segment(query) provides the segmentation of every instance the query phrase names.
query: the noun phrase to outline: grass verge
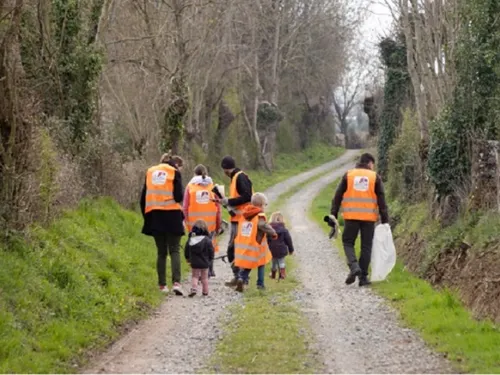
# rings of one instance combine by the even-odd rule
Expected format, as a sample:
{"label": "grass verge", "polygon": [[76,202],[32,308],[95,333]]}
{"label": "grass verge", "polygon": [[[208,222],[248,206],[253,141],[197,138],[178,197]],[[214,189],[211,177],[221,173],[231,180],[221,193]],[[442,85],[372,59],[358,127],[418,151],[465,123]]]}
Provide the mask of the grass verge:
{"label": "grass verge", "polygon": [[[217,347],[216,355],[212,360],[207,371],[221,373],[316,373],[321,370],[309,347],[312,337],[312,333],[307,320],[294,300],[293,291],[299,287],[299,283],[295,275],[296,263],[292,255],[286,258],[288,279],[278,283],[273,280],[266,281],[266,292],[257,291],[251,279],[249,289],[245,292],[243,303],[232,307],[231,321],[226,324],[227,329],[223,338]],[[268,209],[268,216],[283,205],[285,201],[305,186],[324,175],[321,173],[308,180],[295,186],[272,203]],[[269,264],[266,268],[266,277],[270,269]]]}
{"label": "grass verge", "polygon": [[134,212],[126,211],[108,198],[92,202],[84,201],[77,210],[66,213],[54,224],[46,228],[36,227],[31,229],[28,242],[19,240],[9,247],[0,249],[1,263],[0,274],[0,373],[33,373],[74,372],[85,352],[102,347],[119,334],[119,326],[124,322],[143,317],[151,307],[158,305],[164,297],[159,292],[155,292],[156,277],[151,239],[140,233],[142,218]]}
{"label": "grass verge", "polygon": [[[396,266],[385,281],[373,284],[373,289],[388,300],[400,313],[402,319],[406,325],[420,333],[421,337],[438,352],[445,354],[448,358],[460,371],[476,373],[500,373],[500,329],[491,322],[475,320],[453,292],[447,290],[437,291],[427,282],[406,271],[403,264],[398,261]],[[321,192],[315,199],[311,208],[310,214],[327,232],[328,230],[322,221],[324,215],[329,212],[332,195],[339,181],[337,180]],[[337,245],[341,250],[341,242],[339,237]],[[356,248],[359,253],[359,240]]]}

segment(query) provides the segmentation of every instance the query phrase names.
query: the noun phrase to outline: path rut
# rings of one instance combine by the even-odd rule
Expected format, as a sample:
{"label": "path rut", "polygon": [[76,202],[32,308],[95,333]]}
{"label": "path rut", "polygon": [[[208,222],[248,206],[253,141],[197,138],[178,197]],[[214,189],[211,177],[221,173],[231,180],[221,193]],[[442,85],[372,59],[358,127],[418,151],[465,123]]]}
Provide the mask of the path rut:
{"label": "path rut", "polygon": [[396,311],[387,306],[387,302],[375,294],[368,288],[359,288],[357,283],[349,286],[344,283],[348,268],[331,241],[316,223],[310,219],[307,214],[313,200],[325,186],[341,176],[354,165],[347,164],[314,181],[292,196],[282,209],[291,225],[291,233],[293,238],[298,268],[297,272],[303,288],[298,294],[298,299],[305,314],[309,319],[316,338],[316,350],[322,358],[325,372],[330,373],[446,373],[453,372],[446,360],[431,351],[416,333],[400,325]]}
{"label": "path rut", "polygon": [[[210,297],[183,298],[169,295],[166,300],[150,319],[141,322],[122,338],[117,341],[101,356],[95,359],[94,364],[83,373],[193,373],[201,370],[214,350],[216,344],[222,333],[220,325],[221,318],[229,313],[227,307],[242,297],[222,284],[232,276],[229,266],[217,260],[214,266],[217,277],[210,282]],[[319,173],[329,171],[349,162],[357,155],[358,151],[347,151],[340,157],[328,163],[293,177],[276,185],[265,191],[270,203],[282,194]],[[222,252],[225,253],[226,243],[225,238],[221,245]],[[189,283],[184,283],[185,290],[189,289]],[[152,241],[152,252],[155,247]]]}

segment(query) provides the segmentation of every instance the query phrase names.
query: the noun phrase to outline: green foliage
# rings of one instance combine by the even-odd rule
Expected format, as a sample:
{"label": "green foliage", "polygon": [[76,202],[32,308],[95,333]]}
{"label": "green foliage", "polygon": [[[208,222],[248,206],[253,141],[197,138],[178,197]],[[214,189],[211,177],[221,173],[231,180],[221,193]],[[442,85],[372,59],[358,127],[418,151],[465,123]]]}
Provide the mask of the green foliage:
{"label": "green foliage", "polygon": [[388,158],[389,150],[395,140],[401,120],[401,112],[404,106],[408,104],[410,83],[409,75],[407,71],[406,54],[406,47],[401,42],[386,38],[379,45],[383,62],[386,69],[386,81],[384,89],[384,104],[380,119],[380,132],[378,140],[378,172],[385,181],[388,176]]}
{"label": "green foliage", "polygon": [[104,199],[94,202],[83,202],[78,210],[70,212],[48,228],[34,228],[29,235],[30,243],[16,241],[17,245],[0,248],[2,266],[0,270],[0,373],[44,373],[75,372],[71,364],[82,357],[86,350],[102,347],[119,334],[118,326],[129,320],[143,316],[150,307],[157,305],[164,299],[157,289],[154,252],[154,241],[140,233],[142,218],[140,214],[124,210],[111,200]]}
{"label": "green foliage", "polygon": [[[377,293],[388,299],[399,312],[404,323],[421,334],[426,343],[439,352],[445,354],[455,367],[461,371],[469,373],[500,373],[500,353],[498,349],[500,342],[500,334],[498,326],[489,321],[477,321],[461,302],[455,293],[446,290],[436,290],[427,282],[411,274],[399,260],[385,281],[373,284],[373,288]],[[458,235],[463,234],[461,230],[470,225],[465,223],[460,227],[448,228],[444,231],[434,222],[430,218],[424,203],[404,209],[404,223],[398,224],[397,230],[401,232],[403,226],[408,230],[408,226],[413,226],[412,230],[420,232],[431,230],[426,237],[431,240],[440,234],[441,249],[445,249],[457,241]],[[328,232],[328,229],[322,219],[337,183],[333,183],[326,187],[315,199],[311,208],[312,217]],[[341,238],[337,239],[338,250],[342,249]],[[356,249],[359,255],[359,240],[356,245]],[[494,230],[488,230],[489,236],[493,235]],[[344,252],[339,251],[341,258]],[[500,224],[497,219],[496,225]]]}
{"label": "green foliage", "polygon": [[265,130],[269,124],[273,124],[279,122],[283,119],[283,115],[280,111],[277,106],[267,103],[261,103],[258,108],[257,115],[257,125],[260,130]]}
{"label": "green foliage", "polygon": [[460,10],[462,26],[459,35],[456,58],[457,82],[452,101],[448,107],[432,127],[430,150],[428,165],[431,179],[440,194],[447,195],[463,185],[470,175],[471,164],[473,156],[470,152],[470,145],[476,138],[491,139],[498,139],[499,135],[500,79],[500,28],[498,24],[498,15],[500,11],[500,2],[493,0],[481,0],[472,2],[460,1]]}
{"label": "green foliage", "polygon": [[103,2],[98,0],[87,10],[88,4],[73,0],[52,0],[43,7],[38,15],[30,8],[25,8],[22,19],[21,36],[21,55],[23,66],[32,85],[39,93],[45,113],[49,116],[56,116],[65,122],[65,130],[69,135],[71,145],[61,143],[63,147],[74,146],[74,150],[79,150],[82,144],[93,131],[96,111],[98,81],[103,63],[102,51],[98,49],[90,36],[96,28]]}
{"label": "green foliage", "polygon": [[389,151],[388,193],[392,198],[400,197],[405,201],[410,201],[414,200],[422,184],[423,177],[421,171],[422,171],[419,154],[419,147],[420,135],[418,131],[418,126],[414,112],[407,108],[403,114],[403,120],[401,133],[392,146]]}

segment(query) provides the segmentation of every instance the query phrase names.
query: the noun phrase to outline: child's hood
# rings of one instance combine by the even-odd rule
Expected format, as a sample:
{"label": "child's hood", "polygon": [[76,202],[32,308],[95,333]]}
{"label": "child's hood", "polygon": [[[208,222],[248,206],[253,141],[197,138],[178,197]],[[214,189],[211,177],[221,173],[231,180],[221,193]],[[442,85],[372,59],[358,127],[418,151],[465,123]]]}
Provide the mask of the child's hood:
{"label": "child's hood", "polygon": [[283,233],[287,230],[284,224],[285,223],[277,222],[271,222],[270,224],[277,234],[282,233]]}
{"label": "child's hood", "polygon": [[214,183],[210,176],[205,176],[204,180],[202,176],[195,176],[190,180],[189,184],[190,183],[203,186],[207,186]]}
{"label": "child's hood", "polygon": [[250,205],[246,206],[242,213],[244,218],[249,221],[253,219],[258,214],[263,212],[262,208],[254,206],[255,205],[249,204]]}
{"label": "child's hood", "polygon": [[206,236],[199,235],[194,236],[190,237],[189,241],[189,245],[192,246],[194,246],[202,242],[205,237]]}

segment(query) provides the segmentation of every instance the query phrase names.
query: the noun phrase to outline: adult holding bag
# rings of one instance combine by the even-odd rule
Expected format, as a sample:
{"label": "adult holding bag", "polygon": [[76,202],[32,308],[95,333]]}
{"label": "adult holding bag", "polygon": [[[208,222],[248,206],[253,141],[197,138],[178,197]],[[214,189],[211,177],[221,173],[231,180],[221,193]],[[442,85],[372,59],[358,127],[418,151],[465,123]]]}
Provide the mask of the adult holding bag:
{"label": "adult holding bag", "polygon": [[[382,224],[388,224],[389,219],[384,190],[383,183],[379,175],[374,171],[375,159],[371,154],[367,153],[360,156],[359,162],[354,169],[348,171],[343,177],[332,200],[331,213],[336,219],[341,208],[344,221],[344,230],[342,236],[342,240],[350,271],[344,283],[349,285],[355,282],[358,276],[360,287],[371,284],[368,278],[368,271],[371,259],[372,248],[375,228],[375,224],[380,217]],[[360,232],[361,238],[361,254],[358,262],[355,252],[355,242]]]}

